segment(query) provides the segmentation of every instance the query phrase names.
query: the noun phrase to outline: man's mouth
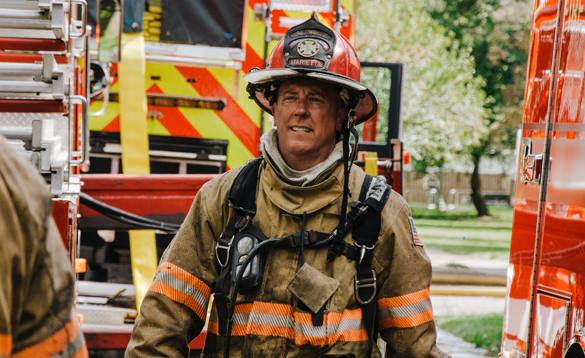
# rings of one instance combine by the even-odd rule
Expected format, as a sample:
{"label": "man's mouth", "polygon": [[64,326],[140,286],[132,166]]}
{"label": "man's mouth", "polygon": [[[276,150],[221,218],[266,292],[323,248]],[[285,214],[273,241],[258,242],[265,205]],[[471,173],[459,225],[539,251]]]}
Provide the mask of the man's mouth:
{"label": "man's mouth", "polygon": [[291,127],[292,130],[296,132],[304,132],[309,133],[307,132],[312,132],[312,130],[308,128],[302,127]]}

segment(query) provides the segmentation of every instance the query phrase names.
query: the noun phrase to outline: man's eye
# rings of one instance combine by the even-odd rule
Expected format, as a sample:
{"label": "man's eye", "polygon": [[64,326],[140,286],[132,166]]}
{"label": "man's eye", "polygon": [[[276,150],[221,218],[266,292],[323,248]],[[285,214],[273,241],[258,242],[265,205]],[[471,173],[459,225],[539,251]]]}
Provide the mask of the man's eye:
{"label": "man's eye", "polygon": [[313,102],[320,102],[318,103],[324,102],[319,98],[311,98],[310,100]]}

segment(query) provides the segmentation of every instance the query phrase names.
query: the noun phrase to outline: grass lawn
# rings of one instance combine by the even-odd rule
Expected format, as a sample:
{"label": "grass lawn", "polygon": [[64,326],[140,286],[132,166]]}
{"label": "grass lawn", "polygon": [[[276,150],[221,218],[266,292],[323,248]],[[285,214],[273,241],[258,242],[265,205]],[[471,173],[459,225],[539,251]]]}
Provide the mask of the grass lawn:
{"label": "grass lawn", "polygon": [[419,234],[426,247],[456,254],[480,255],[487,258],[496,258],[507,259],[509,255],[513,212],[513,208],[505,206],[489,206],[491,218],[478,218],[475,208],[471,205],[461,205],[450,211],[428,210],[425,204],[412,202],[411,207],[413,217]]}
{"label": "grass lawn", "polygon": [[471,316],[441,317],[435,317],[436,324],[441,328],[464,339],[464,340],[474,344],[478,347],[486,349],[490,356],[497,357],[500,350],[503,322],[503,314],[489,314],[491,315]]}

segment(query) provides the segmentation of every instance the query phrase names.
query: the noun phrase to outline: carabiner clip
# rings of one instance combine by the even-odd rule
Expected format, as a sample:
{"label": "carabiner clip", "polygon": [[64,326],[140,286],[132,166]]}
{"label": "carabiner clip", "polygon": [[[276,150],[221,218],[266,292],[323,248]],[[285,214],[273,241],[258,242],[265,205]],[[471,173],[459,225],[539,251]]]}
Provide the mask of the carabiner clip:
{"label": "carabiner clip", "polygon": [[361,264],[365,255],[366,251],[366,250],[370,250],[374,249],[375,245],[373,245],[370,247],[369,247],[366,245],[361,245],[357,243],[354,245],[360,248],[361,248],[360,257],[358,264],[359,265]]}
{"label": "carabiner clip", "polygon": [[[232,243],[235,235],[233,235],[227,246],[220,243],[221,237],[218,240],[216,244],[215,250],[216,258],[221,268],[225,268],[228,264],[230,259],[231,249]],[[220,248],[222,250],[226,250],[226,257],[225,262],[222,262],[221,258],[220,257],[219,252]]]}

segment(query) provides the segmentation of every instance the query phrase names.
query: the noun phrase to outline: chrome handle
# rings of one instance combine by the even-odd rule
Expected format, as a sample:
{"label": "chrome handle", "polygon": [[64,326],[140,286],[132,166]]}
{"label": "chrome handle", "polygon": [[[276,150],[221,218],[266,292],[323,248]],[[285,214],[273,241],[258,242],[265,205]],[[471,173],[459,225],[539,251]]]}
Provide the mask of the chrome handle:
{"label": "chrome handle", "polygon": [[81,29],[83,30],[79,33],[74,33],[70,31],[70,37],[73,38],[80,38],[84,36],[85,36],[86,32],[87,20],[87,2],[84,0],[71,0],[71,4],[79,4],[82,8],[81,15],[82,17],[81,22],[82,20],[82,24]]}
{"label": "chrome handle", "polygon": [[[84,96],[76,95],[70,95],[70,103],[72,104],[76,102],[82,105],[82,140],[80,146],[83,149],[79,153],[80,159],[73,160],[71,157],[74,152],[70,151],[69,164],[73,166],[83,165],[86,160],[87,156],[88,148],[88,143],[89,121],[87,100]],[[69,122],[70,133],[73,133],[72,126],[72,115],[73,111],[71,108],[69,118]]]}
{"label": "chrome handle", "polygon": [[522,156],[522,163],[520,175],[520,182],[524,184],[541,185],[543,162],[544,158],[543,153],[532,153],[532,139],[526,139],[523,141],[521,154]]}

